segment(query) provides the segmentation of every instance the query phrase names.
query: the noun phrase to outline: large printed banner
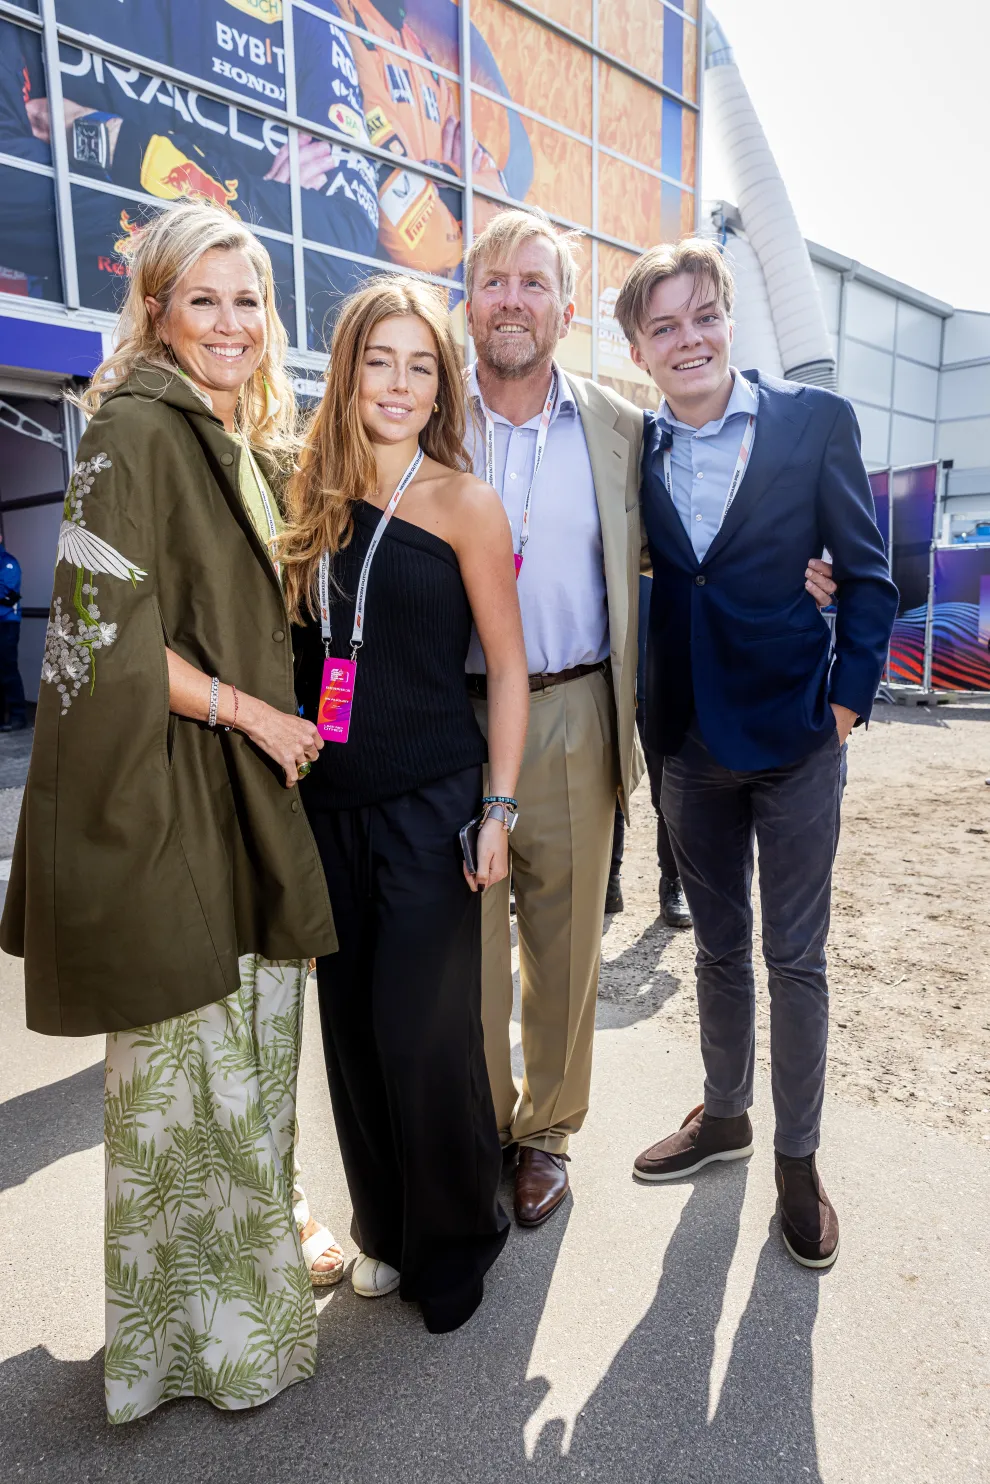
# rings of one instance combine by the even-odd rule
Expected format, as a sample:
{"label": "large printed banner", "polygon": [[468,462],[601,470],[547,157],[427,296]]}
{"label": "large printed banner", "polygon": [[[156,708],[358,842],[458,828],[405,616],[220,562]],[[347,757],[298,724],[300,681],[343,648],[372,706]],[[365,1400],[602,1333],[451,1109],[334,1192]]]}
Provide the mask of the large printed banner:
{"label": "large printed banner", "polygon": [[990,691],[990,547],[958,546],[938,549],[935,554],[932,656],[932,689]]}
{"label": "large printed banner", "polygon": [[[458,0],[300,0],[293,7],[296,115],[340,132],[336,142],[298,131],[308,344],[322,349],[325,325],[339,301],[379,263],[425,271],[449,281],[452,309],[460,299],[464,160],[470,149],[478,228],[506,198],[536,204],[581,228],[592,228],[592,133],[599,141],[598,229],[641,248],[692,227],[696,171],[696,115],[603,60],[596,69],[589,51],[501,0],[472,0],[472,140],[462,140]],[[78,44],[59,42],[63,117],[51,118],[40,38],[20,25],[0,18],[0,155],[25,164],[51,166],[53,129],[66,135],[81,298],[86,307],[115,311],[127,275],[122,251],[160,203],[190,196],[217,201],[260,231],[291,236],[288,129],[256,112],[258,103],[285,109],[289,100],[283,0],[56,0],[57,21],[81,34]],[[63,297],[51,176],[0,163],[0,290],[56,301]],[[611,0],[599,7],[601,46],[690,100],[697,97],[697,1]],[[632,386],[638,380],[609,312],[634,255],[602,246],[599,253],[602,374]],[[292,244],[268,235],[285,322],[294,330]],[[591,0],[555,0],[547,13],[580,36],[592,37]],[[565,353],[575,368],[591,372],[591,330],[578,324]],[[86,36],[115,44],[146,61],[133,66],[111,62],[86,44]],[[592,319],[590,251],[585,252],[577,315]],[[155,76],[162,65],[189,77],[186,85]],[[195,80],[233,95],[226,102],[208,98]],[[390,158],[380,160],[365,153],[370,145]],[[450,182],[420,172],[427,164]]]}
{"label": "large printed banner", "polygon": [[895,683],[924,684],[925,638],[930,598],[930,567],[938,488],[939,464],[933,463],[892,471],[890,478],[891,574],[899,592],[899,605],[889,650],[889,677]]}

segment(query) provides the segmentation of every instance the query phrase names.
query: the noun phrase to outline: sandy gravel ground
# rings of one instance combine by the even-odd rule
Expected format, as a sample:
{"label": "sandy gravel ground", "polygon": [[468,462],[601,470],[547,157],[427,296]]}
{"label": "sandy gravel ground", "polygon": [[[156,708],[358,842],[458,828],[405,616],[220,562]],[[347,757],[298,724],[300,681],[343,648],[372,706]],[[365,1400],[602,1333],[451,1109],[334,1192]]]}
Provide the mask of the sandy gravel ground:
{"label": "sandy gravel ground", "polygon": [[[829,956],[832,1001],[829,1076],[830,1089],[870,1104],[893,1107],[931,1128],[952,1131],[990,1148],[990,786],[990,706],[985,701],[926,709],[879,704],[868,732],[858,729],[850,745],[849,774],[835,874]],[[601,995],[620,1024],[657,1015],[674,1033],[697,1035],[692,933],[666,930],[657,917],[654,818],[645,786],[636,792],[622,878],[627,910],[607,922]],[[768,996],[758,974],[758,1061],[768,1068]]]}

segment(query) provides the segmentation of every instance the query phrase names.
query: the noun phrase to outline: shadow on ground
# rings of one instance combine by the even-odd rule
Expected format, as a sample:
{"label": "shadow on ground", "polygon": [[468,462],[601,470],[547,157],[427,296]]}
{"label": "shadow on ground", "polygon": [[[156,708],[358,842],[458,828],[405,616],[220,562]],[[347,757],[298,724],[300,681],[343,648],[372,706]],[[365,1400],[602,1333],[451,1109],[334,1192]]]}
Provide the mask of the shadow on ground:
{"label": "shadow on ground", "polygon": [[990,721],[990,705],[973,702],[947,703],[933,706],[903,705],[878,702],[872,713],[872,722],[944,727],[963,721]]}
{"label": "shadow on ground", "polygon": [[58,1160],[103,1143],[104,1063],[99,1062],[63,1079],[29,1091],[0,1104],[0,1191],[17,1185]]}
{"label": "shadow on ground", "polygon": [[34,734],[34,726],[30,725],[21,731],[0,734],[0,789],[23,788],[26,781]]}
{"label": "shadow on ground", "polygon": [[772,1223],[717,1401],[709,1418],[709,1389],[716,1334],[746,1186],[745,1169],[711,1171],[692,1191],[669,1243],[655,1299],[594,1390],[576,1423],[568,1452],[563,1452],[564,1423],[547,1423],[527,1460],[522,1429],[548,1395],[547,1379],[528,1375],[529,1361],[570,1214],[570,1205],[537,1232],[516,1231],[489,1280],[484,1307],[460,1333],[440,1338],[426,1335],[416,1309],[393,1298],[362,1302],[343,1284],[321,1313],[319,1374],[254,1412],[223,1414],[196,1400],[173,1403],[137,1423],[111,1430],[102,1408],[102,1352],[83,1362],[62,1362],[38,1348],[0,1366],[0,1387],[5,1425],[0,1451],[0,1478],[51,1484],[77,1480],[134,1481],[322,1481],[346,1484],[514,1484],[518,1481],[577,1484],[580,1479],[627,1484],[821,1484],[812,1416],[811,1337],[818,1306],[818,1280],[787,1261]]}
{"label": "shadow on ground", "polygon": [[668,927],[659,914],[638,938],[607,963],[599,987],[596,1029],[620,1029],[654,1016],[664,1004],[682,989],[682,979],[662,966],[664,952],[678,936],[678,930]]}
{"label": "shadow on ground", "polygon": [[731,1171],[727,1175],[706,1173],[697,1181],[666,1251],[662,1276],[654,1303],[629,1338],[578,1419],[566,1464],[553,1457],[560,1450],[539,1444],[532,1465],[541,1478],[576,1482],[579,1478],[687,1484],[821,1484],[812,1408],[812,1334],[818,1310],[818,1277],[798,1270],[783,1253],[776,1218],[772,1218],[746,1309],[735,1334],[724,1379],[714,1406],[710,1408],[710,1386],[716,1334],[745,1191],[745,1172]]}

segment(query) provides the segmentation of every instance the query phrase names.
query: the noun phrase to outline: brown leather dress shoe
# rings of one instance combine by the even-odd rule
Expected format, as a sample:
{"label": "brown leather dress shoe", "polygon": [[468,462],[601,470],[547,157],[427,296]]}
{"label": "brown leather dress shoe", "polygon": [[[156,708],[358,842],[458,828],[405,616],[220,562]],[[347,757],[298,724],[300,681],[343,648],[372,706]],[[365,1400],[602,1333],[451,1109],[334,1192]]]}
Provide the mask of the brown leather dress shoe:
{"label": "brown leather dress shoe", "polygon": [[679,1130],[641,1153],[634,1162],[634,1177],[641,1181],[659,1182],[684,1178],[712,1162],[743,1159],[753,1152],[753,1130],[748,1114],[730,1118],[713,1117],[705,1112],[702,1104],[688,1114]]}
{"label": "brown leather dress shoe", "polygon": [[515,1185],[515,1213],[517,1221],[521,1226],[534,1227],[542,1223],[559,1207],[570,1187],[566,1167],[567,1155],[557,1155],[523,1145],[519,1151]]}
{"label": "brown leather dress shoe", "polygon": [[775,1179],[780,1205],[782,1233],[787,1250],[797,1263],[810,1268],[829,1268],[838,1257],[839,1231],[837,1216],[818,1175],[814,1153],[804,1158],[788,1157],[775,1151]]}

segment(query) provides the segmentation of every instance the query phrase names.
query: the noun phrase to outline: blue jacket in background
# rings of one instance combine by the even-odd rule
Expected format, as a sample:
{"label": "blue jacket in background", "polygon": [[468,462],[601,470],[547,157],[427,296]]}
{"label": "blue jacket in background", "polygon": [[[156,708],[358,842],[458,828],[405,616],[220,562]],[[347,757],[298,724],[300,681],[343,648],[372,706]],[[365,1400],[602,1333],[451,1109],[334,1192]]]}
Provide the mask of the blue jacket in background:
{"label": "blue jacket in background", "polygon": [[[0,622],[20,621],[21,615],[20,597],[22,576],[19,562],[7,552],[4,546],[0,542]],[[18,600],[12,605],[6,600],[15,593]]]}
{"label": "blue jacket in background", "polygon": [[[648,747],[666,755],[678,752],[694,713],[711,754],[725,767],[741,772],[787,765],[821,747],[836,728],[829,702],[846,706],[867,720],[879,685],[897,603],[860,448],[859,429],[850,403],[830,392],[749,372],[742,373],[758,387],[759,403],[754,444],[740,489],[705,557],[699,562],[663,480],[663,427],[647,412],[643,456],[643,509],[654,574],[647,655],[646,739]],[[829,549],[835,578],[839,584],[834,661],[830,667],[830,630],[804,586],[807,561]]]}

